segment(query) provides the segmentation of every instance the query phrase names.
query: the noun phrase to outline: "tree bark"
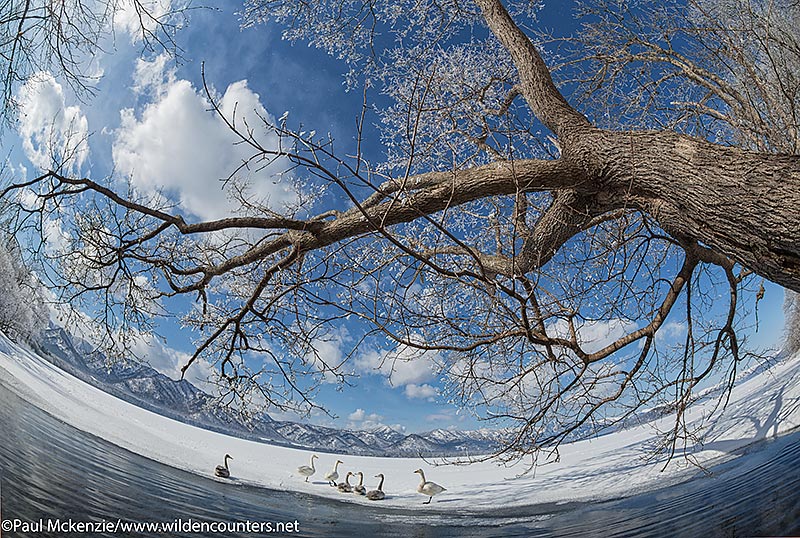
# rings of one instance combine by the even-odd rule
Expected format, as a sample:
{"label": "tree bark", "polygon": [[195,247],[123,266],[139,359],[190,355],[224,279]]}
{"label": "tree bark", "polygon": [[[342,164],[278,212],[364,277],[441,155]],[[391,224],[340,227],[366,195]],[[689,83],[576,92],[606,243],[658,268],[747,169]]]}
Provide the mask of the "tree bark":
{"label": "tree bark", "polygon": [[[680,241],[695,242],[735,261],[770,280],[800,292],[800,156],[765,154],[716,145],[704,140],[670,132],[620,132],[602,131],[591,126],[585,116],[573,108],[554,85],[548,69],[535,46],[515,23],[500,0],[477,0],[488,26],[512,56],[520,77],[520,90],[534,114],[559,137],[562,147],[562,159],[584,170],[585,182],[575,188],[584,200],[581,205],[588,214],[622,208],[638,209],[650,215],[668,233]],[[564,223],[553,236],[554,240],[568,230],[581,231],[574,209],[566,206],[560,214],[546,213],[547,221]],[[552,249],[540,244],[537,253],[545,262],[566,239],[560,236]]]}
{"label": "tree bark", "polygon": [[579,139],[565,158],[584,168],[586,175],[596,187],[594,195],[597,203],[609,207],[626,207],[646,212],[668,233],[679,240],[688,239],[710,248],[772,281],[796,291],[800,290],[800,156],[757,153],[713,144],[704,140],[670,132],[614,132],[594,130]]}
{"label": "tree bark", "polygon": [[548,68],[535,46],[516,24],[500,0],[476,0],[489,27],[493,33],[511,55],[520,77],[520,91],[530,107],[533,114],[537,117],[562,140],[567,141],[575,130],[579,132],[591,126],[587,118],[571,106],[554,84]]}

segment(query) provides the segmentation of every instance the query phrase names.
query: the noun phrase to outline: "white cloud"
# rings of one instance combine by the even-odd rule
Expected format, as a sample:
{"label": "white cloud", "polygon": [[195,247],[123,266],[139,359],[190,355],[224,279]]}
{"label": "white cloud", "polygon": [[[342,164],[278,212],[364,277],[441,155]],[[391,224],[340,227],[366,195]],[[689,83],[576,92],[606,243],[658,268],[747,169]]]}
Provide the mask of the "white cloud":
{"label": "white cloud", "polygon": [[384,417],[376,413],[367,413],[363,408],[358,408],[353,413],[349,414],[347,418],[349,422],[347,427],[351,429],[373,429],[384,425],[382,421]]}
{"label": "white cloud", "polygon": [[44,170],[53,169],[68,173],[74,173],[80,170],[88,155],[88,121],[79,106],[67,106],[63,88],[50,73],[38,72],[20,90],[18,95],[19,109],[19,118],[18,131],[23,143],[23,150],[27,158],[37,167]]}
{"label": "white cloud", "polygon": [[408,398],[417,399],[425,399],[432,402],[437,394],[436,388],[428,384],[417,385],[412,383],[405,386],[405,394]]}
{"label": "white cloud", "polygon": [[170,55],[162,54],[150,61],[143,59],[137,59],[134,72],[133,81],[133,90],[138,94],[147,94],[154,98],[162,98],[166,90],[176,82],[175,70],[168,68],[171,61]]}
{"label": "white cloud", "polygon": [[391,351],[377,350],[366,350],[355,358],[355,367],[357,371],[364,374],[381,375],[386,376],[388,383],[393,386],[402,386],[412,384],[421,384],[435,379],[439,368],[439,360],[437,352],[419,350],[405,345],[401,345]]}
{"label": "white cloud", "polygon": [[340,327],[339,329],[333,330],[325,335],[319,335],[311,340],[303,358],[307,364],[311,365],[319,372],[323,373],[323,382],[333,384],[337,384],[339,380],[333,371],[339,370],[344,360],[344,347],[350,338],[346,327]]}
{"label": "white cloud", "polygon": [[[70,237],[65,230],[60,219],[45,215],[42,220],[42,232],[44,240],[44,245],[48,254],[59,255],[63,255],[67,250],[71,243]],[[26,188],[19,191],[17,200],[26,211],[36,211],[43,205],[43,201],[31,188]],[[26,169],[20,179],[24,179],[27,175]]]}
{"label": "white cloud", "polygon": [[48,217],[45,217],[42,224],[45,247],[50,254],[62,254],[67,251],[71,243],[71,239],[64,229],[60,220]]}
{"label": "white cloud", "polygon": [[348,420],[353,421],[359,422],[364,420],[366,413],[363,409],[359,408],[349,415],[348,416]]}
{"label": "white cloud", "polygon": [[[123,334],[117,333],[117,339],[124,338],[136,358],[146,361],[152,368],[174,380],[181,379],[181,368],[190,360],[190,354],[169,347],[162,341],[148,334],[144,334],[130,329]],[[85,313],[75,308],[73,304],[61,302],[52,290],[44,287],[45,302],[49,309],[52,322],[64,328],[74,337],[80,338],[93,345],[98,345],[103,337],[95,322]],[[184,378],[199,388],[211,394],[216,394],[217,388],[213,381],[215,371],[214,366],[199,357],[188,369]]]}
{"label": "white cloud", "polygon": [[[132,340],[131,349],[138,357],[146,361],[151,367],[174,380],[179,380],[181,376],[181,369],[191,358],[190,354],[168,347],[162,342],[150,336],[140,335]],[[215,394],[218,389],[212,381],[214,374],[214,366],[199,358],[187,369],[184,379],[210,394]]]}
{"label": "white cloud", "polygon": [[7,170],[9,175],[17,180],[24,181],[28,176],[28,172],[27,168],[24,164],[20,162],[15,165],[10,159],[6,159],[5,167]]}
{"label": "white cloud", "polygon": [[[616,318],[608,320],[595,320],[587,321],[576,327],[577,336],[583,350],[587,353],[597,352],[632,331],[637,329],[637,324],[629,320]],[[569,328],[566,320],[560,319],[555,323],[547,327],[548,335],[566,338],[570,338]]]}
{"label": "white cloud", "polygon": [[325,383],[336,384],[338,380],[335,374],[331,371],[341,364],[343,355],[342,348],[342,341],[338,335],[325,339],[314,339],[311,343],[312,349],[308,351],[305,356],[306,362],[314,366],[318,371],[323,373],[323,380]]}
{"label": "white cloud", "polygon": [[[121,122],[113,146],[113,156],[116,170],[131,177],[133,185],[142,192],[150,194],[162,191],[184,210],[204,220],[226,217],[241,207],[223,181],[253,155],[253,149],[245,144],[237,144],[238,140],[221,118],[209,111],[211,104],[189,81],[176,79],[163,56],[151,62],[138,62],[134,84],[136,91],[149,93],[155,100],[144,108],[138,118],[133,109],[121,110]],[[297,194],[289,177],[282,174],[289,166],[283,158],[272,162],[259,164],[260,168],[239,170],[233,180],[240,185],[246,185],[245,197],[252,203],[263,204],[280,213],[297,200]],[[251,130],[263,148],[277,149],[279,142],[277,135],[265,128],[262,119],[275,123],[261,103],[258,95],[249,88],[246,79],[229,85],[218,103],[223,114],[230,120],[234,119],[237,127]]]}
{"label": "white cloud", "polygon": [[449,423],[450,427],[454,427],[454,422],[463,422],[465,419],[465,417],[461,415],[457,415],[454,411],[447,410],[445,411],[439,412],[426,415],[425,418],[426,422],[444,422]]}
{"label": "white cloud", "polygon": [[115,28],[122,30],[130,36],[132,43],[137,43],[143,40],[145,33],[154,33],[157,29],[159,21],[164,22],[164,18],[171,12],[171,0],[140,0],[136,2],[132,0],[122,0],[118,5],[114,13],[114,22]]}
{"label": "white cloud", "polygon": [[660,345],[682,345],[685,341],[687,330],[687,322],[668,322],[663,324],[656,334],[656,343]]}

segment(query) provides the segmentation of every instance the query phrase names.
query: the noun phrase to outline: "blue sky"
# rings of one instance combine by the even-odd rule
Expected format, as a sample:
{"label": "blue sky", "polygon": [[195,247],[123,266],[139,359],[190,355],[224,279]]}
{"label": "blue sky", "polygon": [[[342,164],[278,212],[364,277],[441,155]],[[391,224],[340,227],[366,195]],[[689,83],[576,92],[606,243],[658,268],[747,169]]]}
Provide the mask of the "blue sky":
{"label": "blue sky", "polygon": [[[318,49],[281,40],[279,30],[266,24],[241,30],[237,11],[240,1],[218,2],[219,9],[190,11],[187,26],[177,33],[177,44],[183,49],[180,60],[153,54],[141,55],[142,45],[121,29],[94,66],[101,75],[95,96],[75,96],[62,81],[46,78],[28,94],[26,112],[15,137],[7,134],[3,142],[12,167],[33,173],[38,166],[47,167],[44,144],[54,126],[51,120],[59,111],[60,124],[56,126],[65,143],[88,134],[88,146],[82,146],[73,164],[76,171],[98,178],[111,174],[133,174],[141,188],[160,178],[168,177],[167,190],[179,197],[182,208],[199,216],[217,217],[224,209],[214,183],[234,166],[240,156],[232,149],[220,123],[209,113],[202,93],[201,62],[205,63],[206,77],[223,102],[246,104],[278,119],[287,112],[289,126],[331,134],[345,154],[355,146],[355,127],[361,104],[360,92],[346,93],[342,76],[347,67]],[[318,399],[340,418],[314,417],[319,422],[352,427],[369,427],[385,424],[409,431],[422,431],[440,427],[473,428],[482,424],[436,397],[437,377],[423,365],[411,363],[401,367],[390,383],[386,371],[375,370],[367,355],[353,365],[359,377],[353,387],[323,386]],[[144,349],[154,366],[173,377],[192,346],[186,334],[172,325],[161,327],[169,342]],[[778,286],[768,285],[766,297],[760,306],[761,331],[752,338],[757,348],[776,344],[784,323],[780,307],[784,294]],[[542,24],[566,33],[574,24],[568,2],[548,2],[541,14]],[[366,129],[365,150],[376,161],[382,157],[374,129]],[[279,185],[270,184],[264,194],[277,198],[292,196]],[[200,380],[205,372],[201,367],[189,379]]]}

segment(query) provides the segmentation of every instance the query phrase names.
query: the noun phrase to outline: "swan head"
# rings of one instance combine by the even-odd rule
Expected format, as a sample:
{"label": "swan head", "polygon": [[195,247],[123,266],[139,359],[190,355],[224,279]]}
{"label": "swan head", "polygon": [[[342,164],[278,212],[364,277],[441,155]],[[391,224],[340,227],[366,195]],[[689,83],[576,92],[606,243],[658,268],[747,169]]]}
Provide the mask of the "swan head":
{"label": "swan head", "polygon": [[319,457],[315,454],[311,456],[311,458],[312,460],[317,458]]}
{"label": "swan head", "polygon": [[414,473],[422,475],[423,473],[422,469],[418,469],[414,471]]}
{"label": "swan head", "polygon": [[225,460],[229,459],[233,460],[234,458],[228,454],[225,454],[224,458]]}
{"label": "swan head", "polygon": [[380,474],[375,475],[375,478],[384,478],[384,476],[381,472]]}

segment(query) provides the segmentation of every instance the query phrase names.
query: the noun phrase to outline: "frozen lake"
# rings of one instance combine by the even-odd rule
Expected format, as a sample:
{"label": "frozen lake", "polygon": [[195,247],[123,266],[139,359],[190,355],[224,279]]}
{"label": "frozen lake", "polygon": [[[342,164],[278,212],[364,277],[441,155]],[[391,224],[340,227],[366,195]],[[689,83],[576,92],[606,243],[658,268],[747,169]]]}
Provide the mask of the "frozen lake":
{"label": "frozen lake", "polygon": [[[300,536],[585,536],[693,536],[800,535],[800,432],[756,444],[739,456],[713,469],[713,476],[630,497],[597,503],[543,504],[494,510],[484,516],[448,511],[446,497],[421,511],[386,509],[376,506],[348,503],[298,493],[265,489],[233,482],[225,483],[163,465],[68,426],[27,402],[0,384],[0,472],[2,476],[2,517],[7,520],[72,519],[78,521],[170,522],[177,519],[213,522],[299,522]],[[4,532],[2,536],[25,536],[29,534]],[[190,533],[172,532],[173,536],[198,536]],[[144,532],[135,536],[156,535]]]}

